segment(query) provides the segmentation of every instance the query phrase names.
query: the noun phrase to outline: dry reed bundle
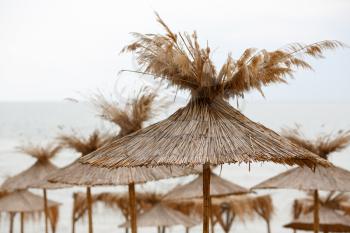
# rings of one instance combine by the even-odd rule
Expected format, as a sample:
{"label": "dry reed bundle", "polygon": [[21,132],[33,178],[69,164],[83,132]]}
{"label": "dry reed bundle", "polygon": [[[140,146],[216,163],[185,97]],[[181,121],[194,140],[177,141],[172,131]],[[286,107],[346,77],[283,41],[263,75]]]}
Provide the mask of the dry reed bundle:
{"label": "dry reed bundle", "polygon": [[135,53],[138,62],[140,66],[139,72],[147,74],[163,79],[168,80],[172,85],[181,89],[190,90],[193,96],[201,96],[212,99],[220,96],[225,98],[242,96],[247,92],[255,89],[262,93],[262,87],[275,83],[286,83],[286,76],[292,76],[296,68],[311,69],[311,65],[302,58],[306,56],[317,58],[323,57],[323,51],[327,49],[332,49],[345,46],[340,42],[327,40],[307,45],[297,43],[289,44],[283,48],[274,51],[260,50],[253,48],[246,49],[238,60],[234,60],[230,54],[221,68],[216,68],[211,59],[211,50],[209,46],[201,48],[196,31],[192,34],[186,33],[174,33],[157,14],[157,21],[161,24],[165,31],[165,35],[155,34],[147,34],[133,33],[136,41],[125,47],[122,51]]}
{"label": "dry reed bundle", "polygon": [[94,151],[102,146],[108,142],[112,140],[113,137],[107,133],[100,132],[99,130],[95,130],[87,137],[80,136],[76,134],[67,135],[69,134],[61,135],[58,138],[58,139],[60,143],[61,147],[72,149],[79,153],[83,156],[88,154]]}
{"label": "dry reed bundle", "polygon": [[158,96],[156,92],[151,90],[147,88],[142,88],[138,93],[136,97],[129,100],[124,107],[121,107],[121,104],[116,101],[108,101],[106,97],[101,94],[95,95],[92,101],[100,114],[101,118],[110,122],[120,127],[120,132],[118,133],[118,137],[122,137],[129,134],[134,132],[142,128],[144,123],[149,120],[153,117],[165,107],[165,102],[159,101],[155,107],[155,101]]}
{"label": "dry reed bundle", "polygon": [[310,140],[305,137],[300,130],[300,126],[293,129],[283,129],[281,134],[296,144],[301,146],[318,155],[323,158],[328,160],[330,154],[335,152],[339,152],[347,147],[350,143],[350,131],[346,131],[340,130],[335,134],[329,133],[331,134],[323,134],[319,136],[313,140]]}
{"label": "dry reed bundle", "polygon": [[210,165],[245,162],[268,161],[286,164],[297,164],[311,166],[316,164],[329,165],[326,161],[299,147],[272,131],[248,119],[231,106],[226,100],[231,97],[241,97],[250,90],[257,90],[262,93],[262,87],[275,83],[286,82],[286,76],[292,76],[296,68],[310,69],[311,67],[301,56],[307,56],[318,58],[322,56],[324,50],[344,46],[340,41],[324,41],[308,45],[304,45],[296,43],[274,51],[247,49],[239,59],[235,61],[230,55],[223,66],[217,70],[210,57],[211,51],[208,46],[201,48],[196,33],[173,33],[157,14],[157,20],[165,30],[165,34],[144,34],[134,33],[136,41],[125,48],[124,51],[135,53],[140,69],[134,72],[146,74],[168,81],[171,85],[191,92],[191,99],[187,106],[179,110],[167,119],[145,128],[111,143],[80,160],[84,163],[113,168],[122,167],[173,165],[204,165],[204,177],[203,193],[205,206],[203,227],[204,233],[208,233],[208,228]]}

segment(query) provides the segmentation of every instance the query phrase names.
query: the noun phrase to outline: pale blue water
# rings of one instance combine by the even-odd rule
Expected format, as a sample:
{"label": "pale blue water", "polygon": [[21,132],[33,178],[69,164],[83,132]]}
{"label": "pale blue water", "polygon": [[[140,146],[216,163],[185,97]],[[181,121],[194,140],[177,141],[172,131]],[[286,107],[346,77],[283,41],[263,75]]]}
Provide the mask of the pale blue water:
{"label": "pale blue water", "polygon": [[[61,103],[0,103],[0,183],[7,177],[17,173],[31,165],[34,160],[27,156],[17,153],[13,147],[29,140],[35,142],[44,142],[62,132],[68,132],[73,128],[83,134],[87,134],[97,127],[104,129],[110,129],[111,125],[103,123],[95,116],[95,112],[90,106],[80,103],[63,102]],[[350,111],[349,104],[310,104],[276,103],[250,103],[244,105],[243,111],[250,118],[278,131],[281,127],[294,125],[294,123],[301,123],[307,136],[322,131],[344,129],[350,129]],[[249,173],[247,165],[229,165],[223,167],[222,176],[245,187],[250,187],[267,178],[287,169],[288,168],[280,165],[265,163],[267,164],[253,164]],[[272,232],[288,232],[281,226],[290,220],[291,203],[293,199],[305,195],[298,191],[275,190],[259,192],[262,194],[271,193],[276,207],[276,212],[272,221]],[[125,232],[117,226],[124,221],[120,213],[103,208],[103,205],[95,208],[94,221],[95,232]],[[71,204],[71,196],[73,191],[84,189],[75,188],[66,190],[48,191],[49,198],[61,202],[60,219],[57,233],[63,233],[70,232]],[[259,219],[243,223],[235,222],[231,232],[266,232],[266,227],[263,221]],[[158,192],[165,192],[179,182],[183,182],[188,179],[174,179],[146,184],[138,187],[137,190],[154,190]],[[350,150],[348,149],[340,153],[336,154],[331,158],[334,163],[350,170]],[[63,151],[53,162],[59,166],[66,165],[75,159],[76,155],[69,151]],[[43,232],[43,219],[38,223],[26,222],[26,232],[31,233]],[[114,187],[110,188],[95,188],[92,192],[111,191],[125,191],[125,187]],[[8,218],[2,217],[0,224],[0,232],[8,232]],[[77,223],[77,233],[88,231],[86,222]],[[174,227],[169,232],[184,232],[183,227]],[[139,232],[155,232],[156,228],[143,228]],[[19,231],[19,223],[17,219],[15,232]],[[192,232],[200,232],[200,227],[195,227]],[[216,232],[222,232],[219,226]],[[41,191],[33,190],[40,195]]]}

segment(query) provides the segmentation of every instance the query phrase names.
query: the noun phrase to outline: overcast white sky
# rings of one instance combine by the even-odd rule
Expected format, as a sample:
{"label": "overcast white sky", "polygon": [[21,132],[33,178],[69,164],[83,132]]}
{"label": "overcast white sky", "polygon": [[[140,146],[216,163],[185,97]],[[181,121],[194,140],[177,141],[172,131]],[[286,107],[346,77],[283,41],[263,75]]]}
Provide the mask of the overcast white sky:
{"label": "overcast white sky", "polygon": [[[160,32],[160,28],[155,21],[153,11],[158,11],[165,21],[176,31],[189,31],[196,29],[202,42],[209,41],[210,46],[215,49],[214,60],[220,64],[230,51],[237,57],[246,47],[274,49],[291,42],[302,42],[309,43],[326,39],[338,39],[350,45],[350,0],[296,0],[290,1],[272,0],[264,1],[258,0],[224,1],[220,0],[200,1],[179,0],[175,1],[155,0],[140,1],[132,0],[123,1],[111,0],[29,0],[0,0],[0,101],[40,101],[61,100],[67,97],[76,97],[78,92],[84,93],[98,89],[112,91],[118,78],[118,87],[141,81],[124,73],[119,79],[117,73],[121,69],[135,67],[132,56],[118,53],[122,47],[133,39],[128,32]],[[327,59],[312,61],[316,72],[297,72],[295,80],[291,81],[289,86],[279,85],[265,89],[267,100],[274,101],[283,101],[350,102],[349,88],[350,49],[327,52]],[[247,97],[254,100],[260,98],[254,93]]]}

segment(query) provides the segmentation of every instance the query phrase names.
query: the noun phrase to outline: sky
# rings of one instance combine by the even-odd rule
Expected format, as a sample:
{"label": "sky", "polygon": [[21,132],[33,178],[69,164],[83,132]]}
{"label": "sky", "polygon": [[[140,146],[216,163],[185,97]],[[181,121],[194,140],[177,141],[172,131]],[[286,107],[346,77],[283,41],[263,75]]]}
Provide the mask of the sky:
{"label": "sky", "polygon": [[[155,20],[154,11],[158,12],[161,16],[174,31],[197,31],[200,40],[204,43],[208,42],[214,51],[213,59],[217,65],[221,65],[229,52],[236,58],[248,47],[264,48],[272,50],[292,42],[311,43],[327,39],[336,39],[350,45],[350,0],[296,0],[292,1],[272,0],[262,0],[228,1],[219,0],[185,1],[147,0],[143,1],[89,0],[0,0],[0,101],[61,101],[67,98],[78,98],[87,93],[99,90],[106,92],[131,92],[135,85],[148,84],[149,80],[128,73],[118,74],[121,69],[136,69],[136,64],[133,55],[120,54],[121,49],[133,39],[129,32],[156,33],[163,32]],[[350,65],[350,48],[326,52],[326,59],[318,60],[309,60],[313,65],[315,71],[298,71],[288,85],[277,85],[265,88],[266,101],[255,92],[249,93],[246,98],[253,101],[298,102],[350,102],[350,79],[348,69]]]}

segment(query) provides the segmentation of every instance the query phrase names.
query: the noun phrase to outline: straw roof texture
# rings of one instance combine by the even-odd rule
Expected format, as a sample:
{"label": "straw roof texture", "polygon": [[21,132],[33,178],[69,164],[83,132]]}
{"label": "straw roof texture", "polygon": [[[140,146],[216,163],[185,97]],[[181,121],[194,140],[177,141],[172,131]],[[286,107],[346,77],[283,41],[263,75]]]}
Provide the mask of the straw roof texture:
{"label": "straw roof texture", "polygon": [[[350,232],[350,216],[345,216],[339,213],[335,210],[321,206],[319,211],[320,225],[320,231],[325,232]],[[299,218],[294,220],[290,223],[285,225],[283,227],[296,229],[309,231],[313,231],[314,225],[313,212],[306,214],[302,214]]]}
{"label": "straw roof texture", "polygon": [[[156,205],[151,209],[137,216],[138,221],[137,223],[138,227],[164,226],[167,227],[178,225],[182,225],[186,227],[191,227],[196,225],[200,223],[199,222],[194,220],[178,211],[172,209],[160,203]],[[130,223],[126,221],[126,223],[120,225],[120,227],[130,227]]]}
{"label": "straw roof texture", "polygon": [[[198,198],[203,196],[202,188],[203,186],[203,175],[201,174],[195,179],[187,184],[177,186],[172,190],[165,195],[164,200],[176,200],[183,199]],[[214,173],[211,173],[210,192],[211,197],[220,197],[235,194],[241,194],[247,193],[251,192],[247,189],[222,178]]]}
{"label": "straw roof texture", "polygon": [[[316,167],[314,172],[309,169],[299,167],[289,170],[271,178],[253,187],[253,189],[270,188],[288,188],[304,190],[313,190],[336,191],[345,192],[350,191],[350,171],[334,166],[330,167]],[[314,140],[310,140],[305,138],[298,128],[294,129],[283,129],[282,134],[289,139],[302,147],[315,153],[324,159],[328,159],[331,153],[343,150],[350,142],[350,131],[339,131],[336,135],[330,134],[325,134],[318,137]]]}
{"label": "straw roof texture", "polygon": [[276,83],[286,82],[286,76],[292,76],[296,68],[312,68],[301,56],[322,57],[323,49],[333,49],[344,45],[337,41],[323,41],[309,45],[305,45],[296,43],[274,51],[258,50],[251,48],[246,50],[239,59],[235,60],[229,55],[223,66],[217,69],[211,59],[210,47],[201,47],[195,32],[191,35],[187,33],[173,33],[158,15],[157,19],[165,31],[164,35],[134,33],[136,41],[125,48],[124,51],[135,53],[140,69],[134,72],[150,75],[167,81],[176,88],[190,91],[192,97],[186,107],[180,109],[167,119],[138,131],[111,143],[81,159],[82,162],[106,167],[176,165],[192,165],[234,163],[264,161],[269,161],[285,164],[295,164],[312,166],[316,164],[328,165],[328,163],[320,159],[313,154],[299,147],[265,127],[248,119],[228,103],[228,97],[243,97],[245,92],[256,89],[262,93],[262,87]]}
{"label": "straw roof texture", "polygon": [[[92,166],[88,164],[82,164],[77,161],[63,168],[51,175],[48,179],[49,181],[74,185],[94,186],[103,185],[126,185],[132,183],[144,183],[148,181],[152,181],[198,173],[196,170],[189,168],[174,167],[142,168],[130,168],[110,169]],[[125,135],[140,129],[145,121],[150,119],[154,112],[152,106],[157,95],[155,92],[151,92],[144,88],[140,92],[136,98],[129,101],[123,110],[115,103],[109,102],[101,95],[97,96],[94,101],[101,113],[102,117],[118,125],[121,129],[117,137],[119,138]],[[86,139],[75,135],[71,136],[61,136],[60,138],[62,145],[74,149],[84,157],[88,154],[103,146],[111,140],[112,136],[96,131]]]}
{"label": "straw roof texture", "polygon": [[0,189],[10,192],[17,190],[22,190],[30,188],[38,188],[55,189],[64,188],[68,185],[58,184],[53,184],[46,181],[47,176],[52,173],[58,170],[58,167],[57,167],[49,161],[43,161],[37,160],[31,167],[20,173],[14,176],[9,178],[1,185]]}
{"label": "straw roof texture", "polygon": [[287,171],[277,175],[253,187],[252,189],[272,189],[276,188],[285,189],[313,190],[333,191],[337,191],[344,192],[350,191],[350,171],[335,166],[326,168],[322,167],[316,167],[315,172],[310,169],[300,167],[291,169]]}
{"label": "straw roof texture", "polygon": [[58,170],[50,175],[47,179],[51,182],[56,182],[65,184],[76,185],[89,186],[112,185],[126,185],[132,183],[144,183],[150,181],[154,181],[174,177],[184,176],[197,173],[195,169],[190,168],[174,167],[169,168],[169,167],[146,168],[142,167],[134,168],[127,168],[111,169],[99,167],[95,167],[88,164],[82,164],[78,161],[75,161],[74,163]]}
{"label": "straw roof texture", "polygon": [[44,188],[51,189],[64,188],[68,185],[56,184],[52,184],[47,182],[46,178],[49,174],[58,170],[58,169],[50,160],[60,151],[61,147],[50,144],[44,147],[40,146],[28,145],[20,147],[20,151],[35,158],[37,160],[32,166],[16,175],[5,180],[0,189],[5,191],[10,192],[17,190],[22,190],[30,188]]}
{"label": "straw roof texture", "polygon": [[257,123],[250,120],[223,100],[207,101],[198,99],[192,101],[185,107],[177,111],[173,115],[166,119],[106,145],[81,159],[82,162],[111,168],[125,166],[131,167],[140,166],[175,165],[200,165],[206,163],[215,164],[267,161],[272,161],[277,163],[306,165],[311,166],[318,163],[324,165],[328,165],[328,163],[312,153],[297,146],[285,138]]}
{"label": "straw roof texture", "polygon": [[[44,208],[44,202],[43,198],[30,192],[25,190],[20,190],[22,191],[16,191],[9,193],[1,198],[0,199],[0,211],[5,212],[29,212],[42,211]],[[48,200],[48,208],[54,207],[60,205],[60,203],[54,201]]]}
{"label": "straw roof texture", "polygon": [[[127,220],[128,219],[129,213],[129,197],[128,193],[114,193],[104,192],[102,193],[92,194],[92,200],[93,204],[101,203],[105,205],[104,206],[113,210],[120,210]],[[137,207],[138,211],[146,211],[153,207],[157,203],[159,203],[161,199],[161,195],[154,193],[141,192],[136,195],[136,199]],[[87,208],[86,193],[77,192],[79,193],[74,193],[75,200],[73,210],[74,210],[74,214],[76,221],[83,217],[87,212]]]}

